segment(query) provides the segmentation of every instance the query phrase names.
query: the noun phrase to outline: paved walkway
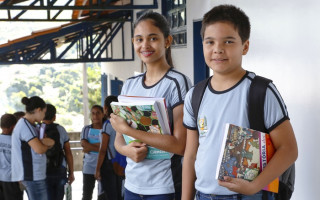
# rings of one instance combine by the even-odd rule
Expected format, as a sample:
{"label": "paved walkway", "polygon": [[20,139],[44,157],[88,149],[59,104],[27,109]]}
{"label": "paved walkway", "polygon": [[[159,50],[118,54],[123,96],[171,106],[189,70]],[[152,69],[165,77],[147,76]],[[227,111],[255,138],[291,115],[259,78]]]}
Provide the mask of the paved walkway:
{"label": "paved walkway", "polygon": [[[75,180],[72,185],[72,199],[75,200],[81,200],[82,196],[82,180],[83,176],[82,175],[82,171],[76,171],[75,173],[74,171],[75,179]],[[92,200],[97,200],[97,183],[94,189],[93,196]],[[24,200],[28,200],[28,198],[26,192],[24,192]]]}

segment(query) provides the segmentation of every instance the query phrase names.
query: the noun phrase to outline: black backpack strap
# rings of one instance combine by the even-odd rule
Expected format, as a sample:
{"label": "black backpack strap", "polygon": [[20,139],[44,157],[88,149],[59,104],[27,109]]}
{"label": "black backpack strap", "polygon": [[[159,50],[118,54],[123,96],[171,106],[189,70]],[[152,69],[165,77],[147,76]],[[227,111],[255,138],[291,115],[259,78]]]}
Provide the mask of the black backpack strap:
{"label": "black backpack strap", "polygon": [[191,101],[191,105],[193,110],[194,116],[197,122],[198,116],[199,108],[205,91],[207,86],[211,79],[211,77],[207,78],[208,79],[203,80],[194,86],[194,88]]}
{"label": "black backpack strap", "polygon": [[255,76],[250,86],[248,98],[248,117],[250,125],[250,128],[256,130],[263,132],[267,132],[267,130],[264,124],[264,107],[266,92],[268,86],[272,80],[259,76]]}

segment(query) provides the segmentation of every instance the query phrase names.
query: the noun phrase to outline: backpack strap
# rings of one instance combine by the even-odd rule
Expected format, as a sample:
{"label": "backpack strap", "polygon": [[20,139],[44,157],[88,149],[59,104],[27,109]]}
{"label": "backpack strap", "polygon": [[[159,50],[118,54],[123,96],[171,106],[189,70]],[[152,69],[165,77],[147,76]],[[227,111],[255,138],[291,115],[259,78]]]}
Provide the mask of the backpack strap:
{"label": "backpack strap", "polygon": [[206,78],[208,79],[203,80],[194,86],[194,88],[191,101],[191,105],[193,110],[194,116],[194,117],[196,120],[197,123],[199,109],[203,96],[207,86],[210,81],[212,77]]}
{"label": "backpack strap", "polygon": [[250,86],[248,98],[248,117],[250,125],[250,128],[256,130],[263,132],[267,132],[267,130],[264,123],[264,106],[266,94],[266,91],[268,86],[272,81],[272,80],[259,76],[255,76]]}

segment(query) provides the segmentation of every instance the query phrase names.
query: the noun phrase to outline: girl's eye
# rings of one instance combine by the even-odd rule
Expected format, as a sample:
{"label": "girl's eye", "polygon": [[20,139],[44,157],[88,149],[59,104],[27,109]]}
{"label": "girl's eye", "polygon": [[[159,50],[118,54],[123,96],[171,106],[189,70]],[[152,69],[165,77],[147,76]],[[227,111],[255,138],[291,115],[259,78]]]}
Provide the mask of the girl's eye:
{"label": "girl's eye", "polygon": [[150,37],[150,41],[156,41],[158,39],[156,37],[152,37],[151,39]]}
{"label": "girl's eye", "polygon": [[142,38],[136,38],[135,41],[138,42],[142,42]]}

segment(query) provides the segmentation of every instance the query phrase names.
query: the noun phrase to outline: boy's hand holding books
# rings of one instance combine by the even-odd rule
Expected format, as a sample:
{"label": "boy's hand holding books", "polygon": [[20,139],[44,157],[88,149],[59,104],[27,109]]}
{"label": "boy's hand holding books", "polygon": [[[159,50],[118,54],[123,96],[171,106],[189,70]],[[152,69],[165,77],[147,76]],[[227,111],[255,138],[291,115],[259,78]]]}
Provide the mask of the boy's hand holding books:
{"label": "boy's hand holding books", "polygon": [[250,182],[246,180],[238,178],[233,178],[225,175],[224,180],[218,180],[219,185],[227,188],[231,191],[246,195],[252,195],[260,191],[260,190],[257,186],[253,181]]}
{"label": "boy's hand holding books", "polygon": [[147,145],[145,143],[137,142],[131,142],[125,147],[128,148],[129,148],[130,155],[128,155],[133,161],[137,163],[144,160],[146,158],[148,151]]}

